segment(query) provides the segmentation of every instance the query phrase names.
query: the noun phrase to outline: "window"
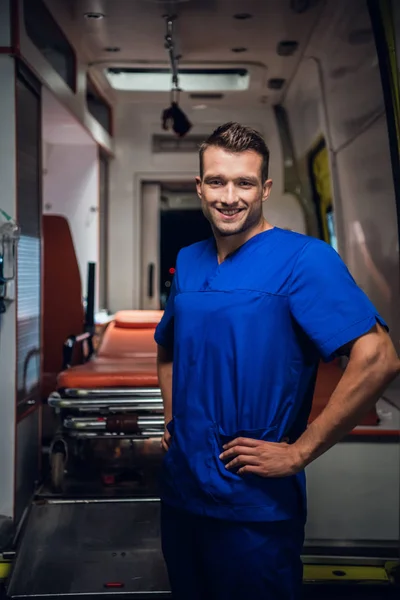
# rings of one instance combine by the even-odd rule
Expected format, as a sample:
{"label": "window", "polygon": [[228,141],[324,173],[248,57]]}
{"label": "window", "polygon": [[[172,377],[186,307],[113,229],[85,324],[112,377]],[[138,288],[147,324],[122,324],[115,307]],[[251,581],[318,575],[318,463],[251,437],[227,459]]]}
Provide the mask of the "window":
{"label": "window", "polygon": [[87,77],[86,100],[88,109],[91,114],[108,133],[112,134],[112,110],[110,106],[99,94],[89,77]]}
{"label": "window", "polygon": [[42,0],[24,0],[23,4],[24,10],[24,21],[27,34],[33,43],[60,76],[75,93],[76,87],[76,63],[74,50],[62,31],[54,19]]}
{"label": "window", "polygon": [[100,153],[99,161],[100,175],[99,204],[100,214],[100,237],[99,241],[100,247],[99,265],[100,269],[99,276],[99,309],[108,309],[108,235],[107,231],[108,227],[108,208],[109,186],[109,162],[107,157]]}

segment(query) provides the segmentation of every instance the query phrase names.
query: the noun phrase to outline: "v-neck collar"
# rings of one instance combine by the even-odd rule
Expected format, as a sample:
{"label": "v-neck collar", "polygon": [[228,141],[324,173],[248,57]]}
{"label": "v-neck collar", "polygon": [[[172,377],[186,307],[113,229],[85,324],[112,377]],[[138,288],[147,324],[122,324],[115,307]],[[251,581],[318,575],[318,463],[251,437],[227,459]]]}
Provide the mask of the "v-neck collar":
{"label": "v-neck collar", "polygon": [[235,257],[242,251],[257,242],[260,238],[265,236],[279,229],[278,227],[274,226],[274,227],[256,234],[250,238],[225,258],[225,260],[221,262],[218,261],[218,252],[215,237],[210,238],[210,243],[212,255],[215,263],[216,267],[220,267],[228,261],[232,260]]}

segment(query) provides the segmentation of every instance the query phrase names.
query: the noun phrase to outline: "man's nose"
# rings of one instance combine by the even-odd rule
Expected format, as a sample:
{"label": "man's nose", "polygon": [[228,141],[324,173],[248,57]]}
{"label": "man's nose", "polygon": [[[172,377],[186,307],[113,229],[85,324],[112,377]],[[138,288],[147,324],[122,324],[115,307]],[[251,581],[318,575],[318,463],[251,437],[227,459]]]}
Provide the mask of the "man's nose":
{"label": "man's nose", "polygon": [[228,205],[235,204],[238,202],[238,198],[236,190],[234,184],[231,182],[224,186],[224,191],[221,200],[223,203]]}

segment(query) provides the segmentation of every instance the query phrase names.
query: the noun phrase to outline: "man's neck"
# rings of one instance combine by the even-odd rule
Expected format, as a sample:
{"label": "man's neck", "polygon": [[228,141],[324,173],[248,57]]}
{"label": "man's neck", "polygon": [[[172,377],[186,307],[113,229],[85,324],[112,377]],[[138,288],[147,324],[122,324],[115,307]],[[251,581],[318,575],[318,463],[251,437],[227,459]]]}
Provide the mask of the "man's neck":
{"label": "man's neck", "polygon": [[263,217],[261,222],[252,228],[236,235],[228,236],[221,236],[215,235],[218,257],[218,261],[220,264],[230,255],[250,239],[258,234],[273,228]]}

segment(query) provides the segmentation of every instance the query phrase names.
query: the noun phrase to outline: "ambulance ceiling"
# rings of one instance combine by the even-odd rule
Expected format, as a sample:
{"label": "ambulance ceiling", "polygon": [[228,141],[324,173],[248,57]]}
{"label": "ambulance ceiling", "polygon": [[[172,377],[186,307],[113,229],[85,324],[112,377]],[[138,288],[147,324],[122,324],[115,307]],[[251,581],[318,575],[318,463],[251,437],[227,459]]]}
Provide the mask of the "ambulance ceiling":
{"label": "ambulance ceiling", "polygon": [[[178,53],[182,55],[180,68],[197,66],[203,68],[213,66],[221,68],[234,67],[247,69],[250,77],[249,89],[242,91],[231,91],[223,94],[223,99],[211,98],[214,103],[228,98],[235,104],[246,105],[269,101],[276,102],[282,93],[286,82],[292,77],[325,2],[318,0],[182,0],[175,2],[156,0],[73,0],[69,5],[87,52],[92,59],[92,69],[105,85],[109,85],[103,73],[110,67],[162,68],[170,65],[165,45],[166,24],[163,15],[174,14],[178,16],[174,24],[174,39]],[[130,101],[146,101],[165,103],[165,94],[157,92],[118,92],[119,99],[123,96]],[[278,48],[279,42],[297,42],[297,48],[291,56],[279,55]],[[281,89],[270,89],[280,84],[278,80],[283,80]],[[202,101],[201,94],[196,100]]]}

